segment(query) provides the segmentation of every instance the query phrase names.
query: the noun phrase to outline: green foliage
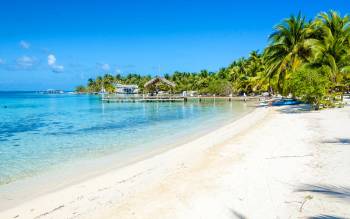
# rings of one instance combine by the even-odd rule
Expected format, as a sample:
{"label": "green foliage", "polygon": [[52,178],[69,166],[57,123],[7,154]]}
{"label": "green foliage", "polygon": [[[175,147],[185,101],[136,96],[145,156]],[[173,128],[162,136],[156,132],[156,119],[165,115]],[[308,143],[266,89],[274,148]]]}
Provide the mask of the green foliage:
{"label": "green foliage", "polygon": [[331,11],[327,13],[320,13],[315,20],[312,26],[313,31],[315,34],[315,56],[313,62],[316,66],[321,66],[326,69],[329,76],[333,83],[338,85],[342,83],[344,78],[348,72],[350,68],[350,20],[349,16],[341,17],[337,12]]}
{"label": "green foliage", "polygon": [[[315,19],[307,22],[305,17],[300,13],[296,16],[290,16],[274,27],[274,31],[269,38],[269,44],[262,52],[252,51],[248,57],[243,57],[233,61],[230,65],[215,72],[204,70],[197,72],[182,72],[176,71],[172,74],[165,74],[164,77],[177,85],[171,92],[180,93],[184,91],[196,91],[201,94],[227,95],[231,94],[252,93],[258,94],[267,91],[274,94],[288,95],[291,91],[296,97],[318,105],[324,96],[337,92],[350,91],[350,17],[341,15],[333,11],[329,12],[318,14]],[[114,76],[107,74],[102,77],[100,76],[95,79],[89,79],[86,92],[98,92],[104,89],[109,92],[114,92],[113,83],[136,84],[143,93],[145,83],[150,80],[151,76],[144,76],[132,73],[125,75],[118,74]],[[336,98],[328,98],[332,102]]]}
{"label": "green foliage", "polygon": [[161,82],[157,82],[159,83],[154,83],[156,84],[151,85],[147,88],[146,89],[145,91],[149,93],[155,94],[159,91],[164,91],[173,92],[173,88],[172,87],[165,84]]}
{"label": "green foliage", "polygon": [[218,95],[225,96],[232,94],[232,86],[230,82],[226,80],[223,80],[217,79],[212,81],[211,81],[207,89],[207,93]]}
{"label": "green foliage", "polygon": [[287,87],[286,80],[291,73],[301,66],[304,62],[308,62],[308,61],[312,55],[311,47],[309,42],[310,38],[309,23],[305,22],[305,17],[303,17],[300,12],[297,17],[293,16],[284,20],[283,22],[275,27],[275,32],[270,35],[270,45],[266,48],[265,53],[268,69],[268,75],[271,79],[274,78],[277,80],[277,89],[280,93],[285,95],[287,90],[285,86]]}
{"label": "green foliage", "polygon": [[75,92],[82,93],[87,92],[87,88],[81,85],[79,87],[78,85],[75,89]]}
{"label": "green foliage", "polygon": [[293,76],[290,81],[292,94],[300,98],[304,101],[313,104],[318,108],[324,98],[328,93],[329,79],[316,70],[307,68],[302,68],[293,74]]}

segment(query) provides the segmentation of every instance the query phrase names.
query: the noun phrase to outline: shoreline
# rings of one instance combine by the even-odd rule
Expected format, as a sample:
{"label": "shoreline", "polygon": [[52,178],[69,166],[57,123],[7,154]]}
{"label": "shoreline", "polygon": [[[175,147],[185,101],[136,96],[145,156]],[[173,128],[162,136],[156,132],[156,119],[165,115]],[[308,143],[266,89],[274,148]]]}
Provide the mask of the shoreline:
{"label": "shoreline", "polygon": [[[77,162],[72,162],[66,165],[61,165],[60,168],[56,168],[47,172],[7,184],[1,185],[0,194],[0,216],[2,211],[6,211],[36,199],[36,198],[60,191],[77,184],[82,183],[109,173],[110,172],[114,172],[144,160],[150,159],[153,157],[174,149],[191,143],[205,136],[231,125],[237,121],[245,117],[255,111],[255,106],[249,106],[249,103],[247,107],[253,107],[253,109],[248,111],[238,118],[230,118],[228,122],[219,124],[214,127],[204,128],[188,136],[179,136],[184,138],[172,143],[160,142],[157,143],[158,146],[148,150],[141,153],[137,149],[133,149],[114,154],[108,155],[90,160],[81,160]],[[68,167],[74,165],[78,165],[78,167],[72,168]],[[126,156],[128,158],[122,158]]]}
{"label": "shoreline", "polygon": [[259,218],[262,214],[266,218],[302,218],[315,217],[323,215],[342,218],[350,216],[347,210],[350,206],[348,192],[350,188],[350,162],[348,158],[350,154],[349,142],[350,134],[348,130],[350,119],[350,107],[312,112],[302,112],[299,107],[260,108],[232,123],[188,143],[122,168],[40,197],[36,199],[0,213],[0,218],[233,218]]}

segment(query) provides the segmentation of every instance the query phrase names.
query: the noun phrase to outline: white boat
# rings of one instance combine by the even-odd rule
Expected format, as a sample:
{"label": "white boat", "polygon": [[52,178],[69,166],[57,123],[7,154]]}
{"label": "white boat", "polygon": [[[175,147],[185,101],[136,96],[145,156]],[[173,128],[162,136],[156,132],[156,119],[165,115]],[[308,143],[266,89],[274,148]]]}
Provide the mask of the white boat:
{"label": "white boat", "polygon": [[64,94],[64,91],[60,90],[50,89],[47,90],[42,93],[47,94]]}

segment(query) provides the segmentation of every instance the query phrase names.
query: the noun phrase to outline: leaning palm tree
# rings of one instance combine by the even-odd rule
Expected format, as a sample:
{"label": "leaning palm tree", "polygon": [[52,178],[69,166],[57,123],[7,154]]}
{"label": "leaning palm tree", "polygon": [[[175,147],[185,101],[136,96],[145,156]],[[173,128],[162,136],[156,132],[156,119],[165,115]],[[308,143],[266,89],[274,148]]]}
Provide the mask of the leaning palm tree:
{"label": "leaning palm tree", "polygon": [[275,79],[277,80],[277,88],[280,93],[284,94],[286,93],[285,82],[286,78],[288,78],[290,73],[294,71],[304,63],[309,61],[309,60],[312,55],[312,51],[311,47],[308,42],[310,36],[311,30],[307,27],[309,27],[309,23],[305,21],[305,17],[303,17],[299,12],[298,16],[292,16],[286,19],[280,24],[275,27],[275,32],[269,36],[270,43],[265,52],[265,57],[268,70],[267,72],[267,76],[270,80]]}

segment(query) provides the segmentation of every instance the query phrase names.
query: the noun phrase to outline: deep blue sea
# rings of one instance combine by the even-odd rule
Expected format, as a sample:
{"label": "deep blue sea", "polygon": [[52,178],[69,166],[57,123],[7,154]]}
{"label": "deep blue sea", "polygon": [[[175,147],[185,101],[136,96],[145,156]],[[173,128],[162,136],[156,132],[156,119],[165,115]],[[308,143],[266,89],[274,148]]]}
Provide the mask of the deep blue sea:
{"label": "deep blue sea", "polygon": [[252,109],[242,102],[210,101],[206,102],[168,103],[103,103],[98,96],[66,94],[41,94],[33,92],[0,92],[0,185],[37,175],[58,167],[63,164],[68,164],[72,161],[100,159],[107,155],[116,154],[131,150],[141,153],[164,146],[166,144],[171,144],[199,132],[208,131],[242,116]]}

